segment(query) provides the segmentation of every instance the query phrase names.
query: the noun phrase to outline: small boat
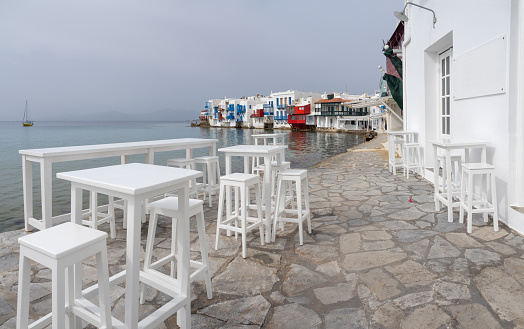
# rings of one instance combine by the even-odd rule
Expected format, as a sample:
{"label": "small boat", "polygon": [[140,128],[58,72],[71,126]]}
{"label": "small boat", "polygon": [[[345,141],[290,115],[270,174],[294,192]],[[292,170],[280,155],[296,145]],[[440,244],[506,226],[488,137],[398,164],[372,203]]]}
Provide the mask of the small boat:
{"label": "small boat", "polygon": [[28,120],[28,103],[26,99],[26,105],[24,115],[23,121],[22,123],[24,127],[29,126],[33,126],[33,121]]}

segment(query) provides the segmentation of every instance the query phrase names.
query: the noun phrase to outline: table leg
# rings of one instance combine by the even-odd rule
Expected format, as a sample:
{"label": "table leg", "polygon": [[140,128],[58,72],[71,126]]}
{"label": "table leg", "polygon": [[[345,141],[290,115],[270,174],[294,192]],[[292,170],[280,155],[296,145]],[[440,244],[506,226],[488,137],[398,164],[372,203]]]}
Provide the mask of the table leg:
{"label": "table leg", "polygon": [[[265,154],[264,158],[264,162],[265,166],[263,180],[264,178],[264,187],[263,204],[265,207],[265,228],[266,242],[269,243],[271,242],[271,226],[272,222],[271,213],[271,193],[272,189],[271,184],[271,156]],[[281,156],[277,156],[278,160]]]}
{"label": "table leg", "polygon": [[43,227],[46,229],[53,226],[52,209],[52,162],[45,159],[40,163],[41,185],[42,214]]}
{"label": "table leg", "polygon": [[216,156],[216,142],[213,142],[211,146],[209,148],[209,155],[212,156]]}
{"label": "table leg", "polygon": [[[72,184],[71,189],[71,222],[82,226],[82,189],[78,188]],[[73,284],[74,288],[73,289],[75,299],[78,299],[82,297],[82,262],[79,262],[74,265]],[[72,328],[82,328],[82,322],[81,318],[75,316],[70,322],[73,322]]]}
{"label": "table leg", "polygon": [[453,186],[451,178],[451,172],[452,174],[451,165],[451,150],[447,149],[445,150],[446,172],[446,195],[448,206],[448,222],[453,222]]}
{"label": "table leg", "polygon": [[191,311],[190,302],[191,298],[190,291],[190,253],[189,230],[189,182],[187,182],[184,187],[178,190],[178,207],[180,216],[182,220],[177,220],[177,231],[182,234],[178,234],[177,247],[177,283],[180,284],[181,289],[181,293],[186,295],[187,301],[186,305],[181,308],[177,313],[177,320],[181,328],[190,328],[191,324]]}
{"label": "table leg", "polygon": [[[481,179],[482,200],[488,200],[487,194],[488,180],[488,175],[483,175],[483,179]],[[486,146],[483,146],[481,150],[481,163],[486,163],[487,159],[486,158]],[[488,222],[488,213],[483,213],[483,216],[484,222]],[[497,201],[496,200],[492,200],[492,204],[493,204]]]}
{"label": "table leg", "polygon": [[33,209],[33,184],[32,179],[33,181],[32,168],[32,162],[27,159],[26,155],[22,155],[22,160],[23,187],[24,210],[25,231],[32,231],[33,227],[29,223],[29,218],[32,218],[34,216]]}
{"label": "table leg", "polygon": [[439,186],[438,188],[439,182],[439,170],[437,154],[437,149],[439,149],[435,146],[433,146],[434,174],[434,195],[435,209],[436,211],[440,211],[440,202],[437,197],[439,194]]}
{"label": "table leg", "polygon": [[246,174],[250,174],[249,165],[249,156],[244,156],[244,173]]}
{"label": "table leg", "polygon": [[139,292],[140,254],[140,249],[141,207],[142,201],[132,198],[127,201],[128,206],[127,213],[128,217],[127,221],[126,264],[125,317],[126,328],[138,329],[138,323]]}
{"label": "table leg", "polygon": [[[231,187],[226,187],[226,215],[225,217],[227,221],[231,217],[229,217],[232,212],[231,205],[231,199],[232,195],[231,191]],[[232,156],[228,154],[226,154],[226,175],[232,174],[231,173],[231,164]],[[231,231],[227,230],[227,236],[231,236]]]}

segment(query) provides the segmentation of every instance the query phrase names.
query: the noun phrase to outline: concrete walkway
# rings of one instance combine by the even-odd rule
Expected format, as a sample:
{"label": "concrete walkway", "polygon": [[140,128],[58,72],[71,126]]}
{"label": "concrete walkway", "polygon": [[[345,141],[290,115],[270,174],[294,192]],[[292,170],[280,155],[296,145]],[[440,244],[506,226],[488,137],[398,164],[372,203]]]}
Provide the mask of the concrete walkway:
{"label": "concrete walkway", "polygon": [[[192,306],[192,328],[348,328],[524,328],[524,238],[502,225],[499,232],[493,232],[492,223],[485,224],[481,218],[475,218],[473,234],[466,234],[465,224],[458,223],[458,212],[453,223],[448,223],[446,213],[434,211],[433,186],[418,177],[394,176],[387,171],[387,153],[381,148],[386,136],[382,135],[375,140],[309,168],[311,206],[314,213],[312,235],[305,234],[305,245],[299,246],[296,225],[287,225],[286,230],[278,233],[277,242],[260,247],[257,231],[250,235],[247,259],[241,258],[240,241],[222,235],[219,250],[214,250],[216,207],[205,208],[212,272],[213,300],[206,299],[203,281],[195,282]],[[16,300],[18,255],[16,239],[26,233],[15,231],[0,234],[0,328],[14,328]],[[50,310],[50,270],[34,264],[31,290],[32,318],[36,319]],[[119,220],[118,238],[109,241],[110,273],[114,274],[123,269],[125,262],[125,234]],[[161,220],[157,235],[156,257],[166,255],[169,245],[169,220]],[[168,297],[151,289],[147,291],[147,303],[140,307],[141,318],[166,302]],[[113,313],[122,320],[124,303],[122,285],[111,290]],[[86,287],[95,277],[94,261],[85,261]],[[192,233],[193,256],[199,258],[197,233]],[[162,328],[177,328],[174,316],[165,322]],[[147,228],[143,225],[144,242]]]}

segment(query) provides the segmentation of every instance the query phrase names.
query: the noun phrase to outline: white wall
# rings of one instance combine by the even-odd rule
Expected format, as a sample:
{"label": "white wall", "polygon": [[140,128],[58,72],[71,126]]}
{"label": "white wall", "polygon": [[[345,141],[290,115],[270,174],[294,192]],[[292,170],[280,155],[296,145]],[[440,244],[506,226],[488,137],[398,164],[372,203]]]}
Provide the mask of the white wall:
{"label": "white wall", "polygon": [[[475,52],[476,48],[504,35],[509,39],[505,44],[507,56],[505,67],[501,68],[506,84],[505,93],[452,100],[451,113],[451,138],[473,138],[488,141],[487,162],[496,166],[497,188],[500,219],[507,223],[510,204],[517,202],[512,196],[516,191],[514,180],[522,165],[514,155],[517,144],[515,137],[524,124],[514,124],[518,111],[522,111],[515,100],[523,90],[508,89],[522,68],[517,66],[518,29],[522,29],[517,20],[522,19],[522,0],[502,0],[492,1],[416,0],[412,2],[435,10],[437,21],[433,29],[431,12],[412,6],[408,6],[407,13],[409,20],[406,25],[405,45],[403,49],[404,57],[404,79],[405,89],[404,112],[405,130],[419,132],[419,142],[424,148],[425,163],[428,168],[433,166],[432,147],[429,141],[437,139],[438,129],[438,55],[452,46],[453,58],[473,54],[468,64],[477,66],[479,71],[486,65],[491,65],[482,56],[482,52]],[[510,226],[524,233],[524,217],[510,221]],[[459,64],[452,62],[452,96],[454,91],[453,76]],[[472,160],[479,161],[480,157],[478,151]],[[515,7],[520,11],[520,15],[515,14]]]}

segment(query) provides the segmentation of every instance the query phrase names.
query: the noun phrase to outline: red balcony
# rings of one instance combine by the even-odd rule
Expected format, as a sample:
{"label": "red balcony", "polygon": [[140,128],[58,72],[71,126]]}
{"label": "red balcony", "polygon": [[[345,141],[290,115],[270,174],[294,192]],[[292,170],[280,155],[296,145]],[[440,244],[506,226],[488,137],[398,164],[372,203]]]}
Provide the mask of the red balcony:
{"label": "red balcony", "polygon": [[251,113],[251,118],[263,117],[264,116],[263,109],[258,109],[254,110],[252,114]]}

